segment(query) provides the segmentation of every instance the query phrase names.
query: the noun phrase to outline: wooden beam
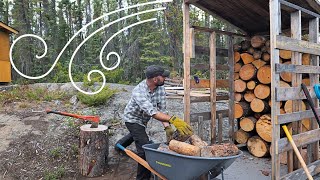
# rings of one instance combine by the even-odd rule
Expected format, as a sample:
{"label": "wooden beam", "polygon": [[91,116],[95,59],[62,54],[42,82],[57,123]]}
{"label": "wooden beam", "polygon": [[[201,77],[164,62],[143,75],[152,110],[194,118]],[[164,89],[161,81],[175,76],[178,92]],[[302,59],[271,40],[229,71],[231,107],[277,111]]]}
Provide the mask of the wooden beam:
{"label": "wooden beam", "polygon": [[210,49],[210,56],[209,60],[210,68],[210,96],[211,114],[211,144],[215,144],[216,142],[216,59],[217,61],[216,54],[216,33],[214,32],[213,31],[210,35],[209,43]]}
{"label": "wooden beam", "polygon": [[8,31],[12,33],[17,34],[20,32],[11,27],[0,21],[0,27],[1,27]]}
{"label": "wooden beam", "polygon": [[[200,112],[202,113],[197,113],[191,114],[191,122],[198,122],[198,117],[201,116],[203,117],[203,120],[211,120],[211,112]],[[216,114],[222,114],[222,116],[223,118],[228,117],[228,111],[227,109],[225,110],[218,110],[217,109]]]}
{"label": "wooden beam", "polygon": [[[228,57],[228,49],[216,48],[216,50],[217,56],[222,57]],[[205,53],[209,54],[209,47],[197,46],[195,46],[195,52],[198,53]]]}
{"label": "wooden beam", "polygon": [[230,95],[229,104],[229,138],[232,143],[234,140],[234,125],[235,127],[234,118],[234,102],[235,104],[234,94],[235,90],[234,89],[234,70],[233,72],[234,66],[234,53],[233,49],[234,39],[232,36],[229,36],[228,39],[228,56],[229,74],[229,78],[228,76],[229,84],[229,97]]}
{"label": "wooden beam", "polygon": [[276,73],[286,72],[302,74],[304,73],[309,74],[320,74],[320,67],[318,66],[304,65],[286,64],[276,64]]}
{"label": "wooden beam", "polygon": [[[204,102],[210,102],[210,96],[208,93],[207,95],[199,96],[192,96],[191,94],[191,103]],[[229,100],[229,96],[227,95],[220,95],[216,97],[216,100],[219,101],[225,100]]]}
{"label": "wooden beam", "polygon": [[187,5],[188,4],[192,4],[198,2],[200,0],[186,0]]}
{"label": "wooden beam", "polygon": [[250,38],[246,35],[242,35],[244,34],[235,33],[226,31],[224,31],[214,28],[210,28],[197,26],[191,26],[196,30],[194,31],[206,32],[210,33],[214,32],[218,34],[221,34],[231,36],[236,36]]}
{"label": "wooden beam", "polygon": [[296,5],[291,3],[284,0],[279,0],[281,4],[295,9],[302,12],[318,18],[320,18],[320,15],[309,10]]}
{"label": "wooden beam", "polygon": [[[190,80],[190,87],[193,88],[210,88],[210,80],[206,79],[200,79],[199,83],[195,83],[197,82],[194,80]],[[216,87],[219,88],[229,88],[229,80],[227,79],[217,79],[216,82]]]}
{"label": "wooden beam", "polygon": [[[280,125],[281,124],[289,123],[291,122],[300,121],[302,119],[310,118],[314,117],[312,110],[304,110],[306,111],[295,112],[287,114],[283,114],[279,115],[277,121],[275,123]],[[317,111],[320,115],[320,108],[317,108]],[[312,121],[316,122],[316,121],[314,118]]]}
{"label": "wooden beam", "polygon": [[304,53],[307,53],[315,55],[320,55],[320,44],[310,42],[306,41],[298,40],[283,36],[279,35],[275,38],[277,39],[276,44],[276,48],[281,49],[293,51]]}
{"label": "wooden beam", "polygon": [[[301,87],[293,87],[285,88],[280,87],[276,88],[275,100],[278,101],[295,100],[299,100],[306,99],[304,92],[301,89]],[[316,96],[313,87],[309,86],[310,87],[307,87],[309,91],[312,98],[315,98]]]}
{"label": "wooden beam", "polygon": [[[303,168],[299,168],[301,169],[296,170],[281,177],[281,180],[296,179],[308,179],[305,172]],[[316,175],[320,173],[320,160],[318,160],[314,162],[307,165],[309,171],[312,176]]]}
{"label": "wooden beam", "polygon": [[[210,69],[210,65],[206,64],[202,63],[204,64],[191,64],[191,68],[194,68],[198,70],[208,70]],[[229,71],[229,66],[227,65],[216,64],[216,70],[219,71]]]}

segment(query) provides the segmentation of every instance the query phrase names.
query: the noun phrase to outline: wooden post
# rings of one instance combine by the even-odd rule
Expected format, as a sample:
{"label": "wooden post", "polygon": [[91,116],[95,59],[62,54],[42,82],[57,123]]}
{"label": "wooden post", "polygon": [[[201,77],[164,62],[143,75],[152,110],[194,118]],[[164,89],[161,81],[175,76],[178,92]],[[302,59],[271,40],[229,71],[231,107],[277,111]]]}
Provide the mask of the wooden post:
{"label": "wooden post", "polygon": [[216,142],[216,33],[214,32],[213,31],[210,35],[210,41],[209,39],[210,47],[210,63],[209,61],[210,67],[210,94],[211,112],[211,144],[215,144]]}
{"label": "wooden post", "polygon": [[229,132],[229,136],[230,142],[233,142],[234,140],[234,125],[235,127],[234,118],[234,101],[235,103],[234,96],[234,70],[233,72],[234,66],[234,56],[233,45],[234,43],[233,38],[234,40],[233,36],[229,36],[228,39],[229,40],[228,45],[228,56],[229,74],[229,128],[230,126]]}
{"label": "wooden post", "polygon": [[[291,37],[294,39],[301,40],[301,11],[298,11],[291,13]],[[295,154],[293,157],[293,165],[292,163],[292,162],[288,163],[288,172],[292,172],[292,170],[295,170],[300,168],[301,166],[299,162],[298,158]],[[301,86],[302,78],[302,74],[298,73],[292,75],[292,87],[299,87]],[[301,65],[302,63],[302,54],[299,52],[292,52],[292,56],[291,61],[292,64]],[[301,133],[302,131],[302,126],[301,121],[297,121],[299,122],[293,122],[292,125],[292,135]],[[302,109],[301,100],[294,100],[292,104],[292,112],[301,111]],[[301,153],[302,147],[298,147],[300,153]],[[291,165],[292,165],[294,166],[292,168]]]}
{"label": "wooden post", "polygon": [[278,115],[280,114],[280,102],[277,102],[275,98],[276,87],[280,87],[280,79],[279,74],[275,74],[275,63],[279,63],[279,50],[275,48],[276,42],[276,36],[280,34],[281,26],[281,12],[279,0],[270,0],[269,6],[270,24],[270,35],[271,49],[270,47],[271,55],[271,63],[270,61],[271,67],[272,76],[271,85],[271,98],[272,106],[271,104],[272,134],[272,174],[271,176],[272,180],[276,180],[280,179],[280,156],[278,146],[279,141],[280,137],[280,126],[281,125],[277,124],[278,119]]}
{"label": "wooden post", "polygon": [[99,125],[98,128],[90,128],[91,124],[87,124],[80,127],[80,143],[79,168],[82,175],[88,177],[92,177],[101,176],[104,172],[105,168],[107,164],[107,160],[109,148],[108,141],[108,127],[103,125]]}
{"label": "wooden post", "polygon": [[199,116],[198,119],[198,135],[202,140],[203,138],[203,116]]}
{"label": "wooden post", "polygon": [[223,123],[223,118],[221,113],[219,114],[218,115],[218,142],[219,144],[222,143],[223,135],[223,131],[222,127]]}
{"label": "wooden post", "polygon": [[184,40],[184,45],[183,43],[184,51],[184,97],[184,119],[189,125],[190,123],[190,48],[190,23],[189,25],[190,19],[189,13],[190,9],[189,4],[186,4],[185,0],[184,0],[183,7],[183,20]]}
{"label": "wooden post", "polygon": [[[309,21],[309,40],[310,42],[319,43],[318,36],[319,38],[319,18],[315,18]],[[308,158],[310,163],[315,161],[319,159],[319,154],[318,156],[319,148],[319,141],[316,142],[311,144],[309,148],[308,146]],[[310,74],[310,85],[318,84],[319,82],[319,75],[317,74]],[[317,66],[319,66],[319,57],[314,55],[310,55],[311,60],[310,61],[310,65]],[[311,129],[318,129],[319,126],[318,125],[315,119],[316,118],[311,118],[311,122],[310,123]],[[314,100],[315,108],[319,107],[319,101],[316,99]]]}

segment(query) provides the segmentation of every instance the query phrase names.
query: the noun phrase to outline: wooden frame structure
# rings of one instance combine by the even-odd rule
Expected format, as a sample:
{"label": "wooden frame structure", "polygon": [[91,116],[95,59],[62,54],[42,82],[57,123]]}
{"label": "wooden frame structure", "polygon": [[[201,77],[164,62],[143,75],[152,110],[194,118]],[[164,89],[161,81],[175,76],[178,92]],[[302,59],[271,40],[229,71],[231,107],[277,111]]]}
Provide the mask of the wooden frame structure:
{"label": "wooden frame structure", "polygon": [[[310,78],[310,86],[308,87],[317,109],[320,113],[319,102],[315,96],[313,85],[319,83],[319,76],[320,72],[319,61],[320,52],[319,33],[320,4],[314,0],[298,1],[300,0],[270,0],[268,6],[259,14],[262,16],[268,15],[267,20],[269,26],[264,23],[261,28],[257,27],[248,27],[245,32],[249,35],[259,34],[270,35],[271,49],[271,70],[272,74],[271,87],[271,93],[272,141],[272,179],[306,179],[306,175],[296,159],[291,146],[287,138],[280,138],[280,129],[282,124],[293,122],[293,139],[300,150],[303,146],[307,146],[308,161],[306,163],[312,175],[320,173],[320,162],[318,153],[319,149],[320,130],[311,110],[302,111],[301,102],[305,97],[300,87],[303,73],[309,74]],[[185,122],[195,122],[198,116],[205,116],[204,120],[211,119],[211,142],[216,143],[216,118],[218,113],[229,117],[230,130],[229,134],[232,139],[234,131],[234,120],[233,107],[234,103],[233,63],[233,36],[246,36],[246,35],[191,26],[189,14],[190,9],[189,5],[192,4],[219,18],[226,19],[232,24],[236,24],[229,12],[225,12],[225,18],[223,14],[215,13],[224,11],[215,9],[218,5],[214,6],[215,1],[203,0],[185,0],[183,4],[184,46],[184,96]],[[190,75],[191,60],[194,56],[194,39],[194,31],[204,31],[210,33],[210,80],[205,80],[198,84],[195,84]],[[216,64],[217,50],[215,42],[215,37],[217,33],[228,35],[229,37],[227,54],[229,61],[229,66],[224,68],[229,69],[229,82],[217,80],[215,74],[219,67]],[[204,114],[190,114],[190,103],[205,101],[205,99],[197,99],[190,96],[190,89],[196,87],[210,87],[210,99],[206,97],[206,101],[211,101],[211,112]],[[219,98],[216,95],[216,87],[229,87],[229,108],[228,112],[224,112],[216,111],[216,102]],[[279,49],[292,51],[292,65],[279,64]],[[288,72],[292,73],[292,87],[288,88],[280,87],[280,72]],[[293,100],[293,112],[288,114],[280,114],[280,101]],[[287,174],[280,174],[280,154],[287,151],[288,163],[287,167],[288,169]],[[311,118],[311,130],[303,133],[302,132],[301,120],[305,118]],[[311,55],[311,60],[310,65],[302,65],[302,53],[307,53]],[[245,0],[243,2],[252,3],[251,7],[257,6],[263,1]],[[309,34],[308,41],[302,40],[302,35],[303,31]],[[291,32],[291,36],[289,37],[282,34],[284,31]],[[260,4],[259,8],[264,7]],[[250,11],[246,15],[250,15]]]}

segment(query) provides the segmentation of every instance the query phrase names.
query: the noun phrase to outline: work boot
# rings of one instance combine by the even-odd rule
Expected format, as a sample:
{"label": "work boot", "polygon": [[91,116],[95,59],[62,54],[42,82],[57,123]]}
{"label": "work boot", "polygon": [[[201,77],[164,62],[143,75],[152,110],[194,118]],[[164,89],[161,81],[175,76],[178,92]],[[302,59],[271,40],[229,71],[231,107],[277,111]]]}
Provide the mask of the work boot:
{"label": "work boot", "polygon": [[130,135],[132,134],[129,134],[125,136],[116,142],[115,147],[115,151],[119,153],[124,153],[125,155],[125,152],[121,150],[121,149],[116,146],[117,143],[118,145],[118,143],[124,147],[125,148],[132,144],[134,141],[132,136]]}

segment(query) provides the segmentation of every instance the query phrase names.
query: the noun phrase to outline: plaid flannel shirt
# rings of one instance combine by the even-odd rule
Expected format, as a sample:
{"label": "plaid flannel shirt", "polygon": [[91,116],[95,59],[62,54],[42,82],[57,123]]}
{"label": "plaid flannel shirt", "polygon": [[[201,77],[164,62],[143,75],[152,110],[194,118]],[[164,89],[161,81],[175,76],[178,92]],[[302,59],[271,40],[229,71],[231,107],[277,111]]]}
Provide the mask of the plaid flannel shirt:
{"label": "plaid flannel shirt", "polygon": [[124,122],[135,123],[136,123],[145,127],[146,127],[147,122],[150,120],[153,115],[160,111],[165,113],[166,109],[166,97],[165,88],[162,86],[158,86],[155,90],[154,88],[154,92],[151,92],[147,84],[145,79],[144,81],[140,82],[133,90],[131,98],[124,111],[124,117],[123,115]]}

